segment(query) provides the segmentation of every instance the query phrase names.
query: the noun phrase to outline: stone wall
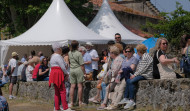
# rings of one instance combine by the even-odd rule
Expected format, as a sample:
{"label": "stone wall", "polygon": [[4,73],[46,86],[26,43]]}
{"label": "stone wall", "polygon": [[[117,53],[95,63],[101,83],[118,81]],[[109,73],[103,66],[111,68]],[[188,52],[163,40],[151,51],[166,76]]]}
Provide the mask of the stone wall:
{"label": "stone wall", "polygon": [[137,104],[137,108],[151,109],[154,110],[170,111],[174,110],[179,111],[189,111],[190,109],[190,79],[178,79],[174,80],[155,80],[143,81],[139,82],[139,87],[136,96]]}
{"label": "stone wall", "polygon": [[[138,85],[136,97],[136,105],[137,109],[156,110],[169,110],[167,111],[176,110],[181,110],[188,111],[190,108],[190,79],[177,79],[175,80],[148,80],[140,81]],[[19,96],[26,97],[30,99],[38,99],[48,101],[53,101],[54,91],[54,89],[48,87],[48,82],[20,82],[19,85],[14,86],[14,93],[15,93]],[[84,84],[84,93],[83,91],[84,98],[84,102],[88,104],[88,99],[93,96],[96,95],[96,82],[87,82],[85,83]]]}
{"label": "stone wall", "polygon": [[[143,16],[131,14],[123,12],[115,11],[114,12],[114,13],[118,20],[125,26],[129,26],[135,29],[137,29],[142,30],[142,26],[143,27],[146,25],[147,21],[148,21],[155,24],[158,23],[158,19],[151,18]],[[149,28],[145,30],[143,30],[143,31],[151,33],[153,33],[156,31],[150,28]]]}

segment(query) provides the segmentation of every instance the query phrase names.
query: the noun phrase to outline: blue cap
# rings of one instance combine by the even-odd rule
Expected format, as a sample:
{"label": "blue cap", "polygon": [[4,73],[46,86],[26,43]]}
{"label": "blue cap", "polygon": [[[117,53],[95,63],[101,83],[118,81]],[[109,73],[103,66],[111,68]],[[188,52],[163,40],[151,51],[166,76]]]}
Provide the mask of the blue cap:
{"label": "blue cap", "polygon": [[4,65],[5,69],[8,65]]}

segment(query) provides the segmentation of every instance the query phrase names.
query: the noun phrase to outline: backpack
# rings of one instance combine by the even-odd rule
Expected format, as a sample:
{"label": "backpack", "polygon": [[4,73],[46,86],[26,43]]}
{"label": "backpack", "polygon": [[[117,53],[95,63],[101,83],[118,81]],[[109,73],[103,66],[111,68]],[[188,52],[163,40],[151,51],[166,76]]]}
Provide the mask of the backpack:
{"label": "backpack", "polygon": [[21,81],[23,82],[27,82],[26,77],[26,71],[27,65],[24,65],[24,66],[21,73]]}

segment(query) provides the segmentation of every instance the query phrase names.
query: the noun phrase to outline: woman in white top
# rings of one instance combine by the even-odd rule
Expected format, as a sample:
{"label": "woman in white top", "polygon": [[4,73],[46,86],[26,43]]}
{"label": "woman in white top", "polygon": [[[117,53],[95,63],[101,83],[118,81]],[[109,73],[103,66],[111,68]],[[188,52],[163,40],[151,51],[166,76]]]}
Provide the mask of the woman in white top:
{"label": "woman in white top", "polygon": [[29,62],[29,64],[26,69],[26,75],[27,81],[33,81],[32,76],[34,68],[34,66],[33,62]]}
{"label": "woman in white top", "polygon": [[55,94],[54,98],[55,100],[55,107],[56,111],[61,109],[60,108],[59,103],[60,103],[60,99],[61,97],[61,102],[63,106],[63,109],[66,110],[68,109],[68,105],[66,101],[66,91],[64,82],[65,78],[66,77],[63,77],[68,75],[67,71],[65,67],[65,63],[63,57],[61,56],[62,52],[61,45],[60,43],[54,43],[52,46],[54,53],[51,58],[50,61],[51,70],[49,80],[49,85],[50,87],[52,82],[54,84]]}

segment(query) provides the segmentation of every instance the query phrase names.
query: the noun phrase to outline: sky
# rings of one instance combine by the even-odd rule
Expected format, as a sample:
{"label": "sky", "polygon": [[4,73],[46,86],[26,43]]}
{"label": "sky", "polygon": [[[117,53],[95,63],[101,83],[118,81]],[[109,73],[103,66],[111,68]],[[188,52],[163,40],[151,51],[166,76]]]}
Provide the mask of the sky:
{"label": "sky", "polygon": [[153,4],[155,5],[157,9],[161,12],[171,12],[175,10],[176,8],[176,1],[180,3],[181,3],[181,4],[186,11],[190,11],[190,1],[188,0],[150,0],[152,3]]}

